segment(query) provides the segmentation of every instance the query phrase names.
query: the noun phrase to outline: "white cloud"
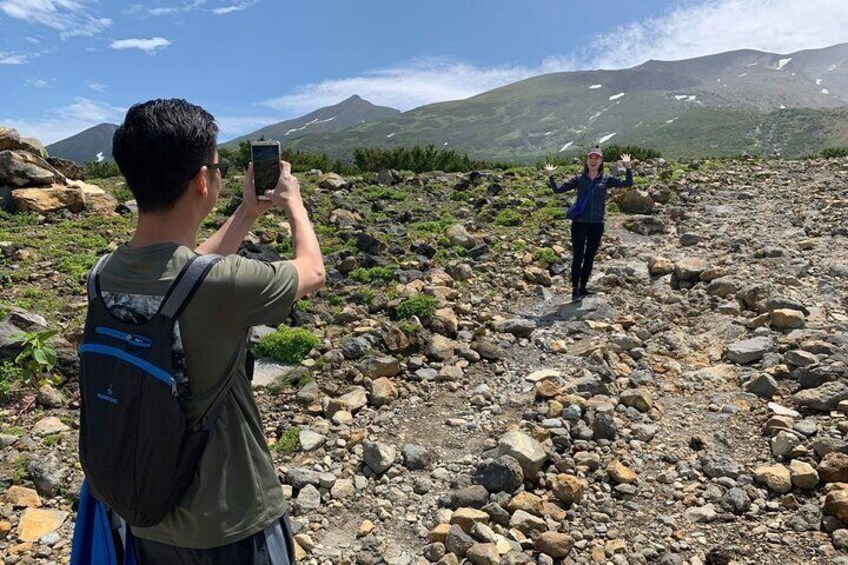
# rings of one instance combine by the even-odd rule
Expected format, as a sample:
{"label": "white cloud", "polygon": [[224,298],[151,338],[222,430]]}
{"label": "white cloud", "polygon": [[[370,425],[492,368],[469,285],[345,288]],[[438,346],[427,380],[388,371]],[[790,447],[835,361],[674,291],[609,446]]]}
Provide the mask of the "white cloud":
{"label": "white cloud", "polygon": [[18,53],[12,53],[0,52],[0,65],[21,65],[26,64],[30,56],[26,54]]}
{"label": "white cloud", "polygon": [[51,86],[51,82],[41,79],[29,79],[25,81],[26,85],[36,88],[47,88]]}
{"label": "white cloud", "polygon": [[126,109],[85,98],[75,98],[71,104],[46,111],[40,118],[32,119],[18,119],[0,115],[0,122],[16,129],[23,135],[27,137],[35,137],[47,145],[74,135],[84,130],[104,122],[118,123],[123,120]]}
{"label": "white cloud", "polygon": [[216,15],[225,15],[230,13],[242,11],[248,9],[256,3],[256,0],[251,0],[249,1],[241,2],[228,6],[212,9],[212,13]]}
{"label": "white cloud", "polygon": [[92,82],[87,80],[86,85],[87,87],[97,92],[103,92],[107,89],[107,85],[100,83]]}
{"label": "white cloud", "polygon": [[92,36],[101,32],[113,24],[111,19],[99,16],[94,12],[86,7],[83,2],[72,0],[1,0],[0,5],[0,11],[10,17],[31,23],[43,25],[61,32],[60,36],[64,39],[77,36]]}
{"label": "white cloud", "polygon": [[138,49],[150,53],[155,53],[156,50],[165,48],[172,44],[172,42],[162,37],[156,37],[148,39],[141,39],[135,38],[131,39],[115,40],[111,42],[110,47],[112,49],[118,50],[125,49]]}
{"label": "white cloud", "polygon": [[466,98],[532,76],[554,72],[603,68],[626,68],[640,64],[649,59],[671,60],[694,57],[738,49],[748,48],[777,53],[788,53],[804,49],[819,48],[848,41],[848,11],[843,0],[819,0],[813,9],[805,0],[698,0],[660,16],[636,21],[605,33],[594,35],[586,47],[571,53],[550,55],[537,65],[486,68],[444,59],[422,60],[352,76],[303,85],[293,92],[266,100],[263,104],[291,116],[305,113],[326,105],[335,104],[353,94],[359,94],[374,103],[406,110],[429,103]]}
{"label": "white cloud", "polygon": [[[374,103],[406,110],[432,102],[461,99],[538,74],[540,69],[514,66],[509,67],[483,68],[446,59],[422,59],[408,64],[370,72],[356,77],[328,80],[299,87],[295,93],[266,100],[261,104],[290,115],[302,114],[320,107],[338,103],[353,94],[357,94]],[[560,70],[552,63],[548,63],[549,72]]]}
{"label": "white cloud", "polygon": [[783,54],[806,49],[821,48],[848,41],[848,11],[843,0],[819,0],[813,4],[803,0],[701,0],[658,17],[632,22],[608,33],[596,35],[580,58],[589,61],[594,68],[622,68],[637,65],[649,59],[672,60],[689,58],[738,49],[752,49]]}
{"label": "white cloud", "polygon": [[273,116],[265,115],[240,116],[236,115],[219,115],[215,114],[215,120],[219,127],[220,132],[219,137],[219,142],[225,142],[238,136],[243,135],[285,119],[277,115]]}
{"label": "white cloud", "polygon": [[188,13],[201,7],[208,2],[205,0],[195,0],[192,2],[187,2],[182,4],[169,6],[154,6],[134,4],[123,12],[128,15],[146,17],[155,17]]}

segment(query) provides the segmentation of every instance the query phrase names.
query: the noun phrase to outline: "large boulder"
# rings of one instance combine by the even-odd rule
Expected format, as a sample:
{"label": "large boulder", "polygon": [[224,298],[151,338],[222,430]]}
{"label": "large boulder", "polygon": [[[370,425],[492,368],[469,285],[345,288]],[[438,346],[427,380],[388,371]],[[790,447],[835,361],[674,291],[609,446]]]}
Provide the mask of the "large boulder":
{"label": "large boulder", "polygon": [[10,150],[17,151],[24,151],[43,158],[47,158],[47,151],[39,140],[32,138],[25,138],[21,137],[18,131],[13,128],[0,127],[0,151]]}
{"label": "large boulder", "polygon": [[759,360],[774,347],[772,340],[764,336],[760,336],[753,338],[741,341],[728,345],[725,351],[725,359],[730,362],[740,364],[748,364]]}
{"label": "large boulder", "polygon": [[5,150],[0,152],[0,185],[7,185],[20,188],[38,186],[50,186],[51,184],[64,182],[64,176],[53,168],[47,161],[35,155],[22,151]]}
{"label": "large boulder", "polygon": [[327,173],[318,178],[318,186],[323,189],[336,190],[343,188],[349,185],[348,181],[341,176],[335,173]]}
{"label": "large boulder", "polygon": [[12,201],[16,210],[20,212],[29,212],[42,213],[55,212],[66,209],[75,213],[82,212],[85,207],[82,190],[78,188],[68,187],[60,185],[54,185],[48,188],[25,188],[12,191]]}
{"label": "large boulder", "polygon": [[654,207],[655,203],[653,199],[648,192],[637,189],[625,191],[618,200],[618,205],[620,210],[625,213],[638,214],[647,214],[651,213]]}
{"label": "large boulder", "polygon": [[85,180],[85,176],[83,168],[73,161],[57,157],[48,157],[47,161],[51,166],[62,174],[68,179],[73,180]]}

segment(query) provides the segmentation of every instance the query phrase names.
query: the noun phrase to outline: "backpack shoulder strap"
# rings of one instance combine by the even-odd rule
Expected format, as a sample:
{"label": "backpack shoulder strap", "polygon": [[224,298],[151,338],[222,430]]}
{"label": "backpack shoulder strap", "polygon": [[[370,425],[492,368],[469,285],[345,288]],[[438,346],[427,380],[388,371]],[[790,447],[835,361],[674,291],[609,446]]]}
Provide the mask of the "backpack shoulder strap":
{"label": "backpack shoulder strap", "polygon": [[164,298],[158,312],[171,320],[177,320],[184,309],[214,265],[224,257],[220,255],[208,254],[193,257],[182,269]]}
{"label": "backpack shoulder strap", "polygon": [[89,301],[93,300],[98,297],[100,293],[99,280],[99,274],[102,270],[111,255],[110,253],[101,257],[95,264],[89,273],[87,283],[87,292]]}

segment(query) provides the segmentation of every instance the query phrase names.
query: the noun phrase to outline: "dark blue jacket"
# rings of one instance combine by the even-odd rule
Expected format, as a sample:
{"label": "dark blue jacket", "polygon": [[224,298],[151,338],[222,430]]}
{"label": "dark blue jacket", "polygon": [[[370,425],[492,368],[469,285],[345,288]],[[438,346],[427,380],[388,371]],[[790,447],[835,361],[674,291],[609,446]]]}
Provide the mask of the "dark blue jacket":
{"label": "dark blue jacket", "polygon": [[553,175],[549,177],[549,184],[555,193],[563,193],[574,189],[578,189],[577,202],[583,197],[588,197],[584,212],[573,221],[579,222],[602,223],[605,219],[605,212],[608,188],[614,188],[629,187],[633,185],[633,174],[631,169],[626,169],[626,176],[624,180],[608,175],[598,175],[593,181],[585,174],[576,175],[559,186],[555,182]]}

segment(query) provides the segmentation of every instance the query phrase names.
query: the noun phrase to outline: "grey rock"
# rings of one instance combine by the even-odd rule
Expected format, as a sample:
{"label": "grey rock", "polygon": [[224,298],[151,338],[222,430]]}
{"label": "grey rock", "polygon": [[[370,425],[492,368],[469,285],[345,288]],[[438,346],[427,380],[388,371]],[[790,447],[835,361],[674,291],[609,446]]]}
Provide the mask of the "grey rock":
{"label": "grey rock", "polygon": [[68,470],[54,454],[51,453],[41,457],[30,459],[27,464],[27,471],[35,486],[38,494],[46,498],[52,498],[58,494],[64,480],[68,474]]}
{"label": "grey rock", "polygon": [[826,383],[813,389],[802,390],[792,397],[799,406],[815,410],[824,411],[830,411],[835,410],[839,403],[843,400],[848,399],[848,384],[840,381]]}
{"label": "grey rock", "polygon": [[540,443],[523,432],[517,431],[508,432],[499,440],[497,454],[499,456],[508,455],[516,459],[521,466],[525,478],[534,478],[536,474],[540,471],[548,456],[544,449]]}
{"label": "grey rock", "polygon": [[512,493],[520,487],[524,480],[524,476],[522,468],[520,464],[514,457],[507,455],[503,455],[493,460],[482,464],[478,467],[474,478],[474,482],[484,487],[490,492],[505,492]]}
{"label": "grey rock", "polygon": [[321,497],[320,493],[316,487],[312,485],[308,485],[300,490],[295,500],[295,506],[300,514],[316,510],[321,506]]}
{"label": "grey rock", "polygon": [[474,538],[464,532],[460,526],[453,524],[450,528],[446,537],[445,544],[447,551],[456,555],[459,557],[464,557],[469,549],[473,546],[478,543]]}
{"label": "grey rock", "polygon": [[725,359],[731,362],[741,364],[747,364],[761,359],[765,353],[769,351],[773,348],[773,341],[765,336],[761,336],[728,345],[725,352]]}
{"label": "grey rock", "polygon": [[419,445],[407,444],[403,446],[402,451],[404,462],[404,466],[413,471],[427,469],[432,464],[432,455],[427,448]]}
{"label": "grey rock", "polygon": [[364,443],[364,449],[363,460],[368,467],[378,475],[382,474],[392,466],[397,455],[395,447],[386,443],[369,441]]}
{"label": "grey rock", "polygon": [[775,379],[770,374],[762,373],[747,381],[742,388],[747,392],[753,393],[759,397],[769,399],[775,395],[778,389],[778,385]]}
{"label": "grey rock", "polygon": [[508,333],[520,337],[530,337],[537,326],[536,322],[531,320],[520,318],[500,320],[493,323],[493,326],[496,331],[503,333]]}
{"label": "grey rock", "polygon": [[738,478],[742,470],[740,464],[727,455],[715,452],[709,452],[702,457],[701,462],[702,468],[704,472],[708,477],[712,478],[729,477],[733,479]]}
{"label": "grey rock", "polygon": [[741,488],[735,487],[728,490],[721,499],[721,506],[726,510],[738,514],[743,514],[748,511],[751,505],[751,500],[747,493]]}
{"label": "grey rock", "polygon": [[823,512],[821,508],[816,503],[808,503],[801,506],[788,523],[789,527],[796,532],[809,531],[819,531],[822,522]]}

